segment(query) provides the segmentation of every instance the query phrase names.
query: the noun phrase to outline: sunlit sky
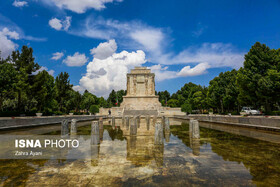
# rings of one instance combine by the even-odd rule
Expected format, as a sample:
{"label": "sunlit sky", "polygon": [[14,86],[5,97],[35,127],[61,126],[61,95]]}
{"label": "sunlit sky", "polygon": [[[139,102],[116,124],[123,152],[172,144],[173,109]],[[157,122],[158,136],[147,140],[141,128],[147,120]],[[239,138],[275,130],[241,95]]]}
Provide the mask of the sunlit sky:
{"label": "sunlit sky", "polygon": [[126,89],[126,73],[136,66],[148,66],[156,75],[156,91],[167,90],[172,93],[181,88],[185,83],[190,82],[207,86],[210,80],[222,72],[243,66],[244,56],[256,41],[267,44],[271,48],[280,48],[280,0],[228,0],[224,1],[194,0],[81,0],[1,0],[0,5],[0,48],[3,57],[7,57],[13,50],[20,49],[22,45],[27,45],[33,48],[36,61],[42,66],[41,70],[46,70],[51,74],[55,76],[64,71],[69,73],[74,89],[82,92],[86,89],[98,96],[106,96],[113,90]]}

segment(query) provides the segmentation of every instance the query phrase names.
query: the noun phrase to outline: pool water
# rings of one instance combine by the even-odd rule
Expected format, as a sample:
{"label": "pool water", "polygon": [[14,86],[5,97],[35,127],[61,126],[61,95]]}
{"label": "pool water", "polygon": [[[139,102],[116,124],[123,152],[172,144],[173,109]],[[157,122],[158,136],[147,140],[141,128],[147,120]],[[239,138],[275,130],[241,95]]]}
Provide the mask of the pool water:
{"label": "pool water", "polygon": [[[267,132],[237,127],[214,124],[200,123],[200,139],[195,139],[190,136],[188,121],[172,119],[170,119],[170,133],[164,133],[164,144],[161,145],[155,144],[154,129],[152,124],[148,131],[143,118],[137,131],[137,136],[130,136],[129,131],[121,124],[121,120],[116,121],[116,126],[112,126],[108,121],[104,121],[104,127],[100,137],[101,141],[91,159],[82,160],[78,159],[72,160],[61,159],[51,160],[18,160],[14,159],[0,160],[0,186],[95,186],[139,186],[143,185],[152,186],[270,186],[280,186],[280,133],[274,132]],[[16,131],[5,131],[0,134],[36,134],[53,135],[60,134],[60,125],[52,125],[54,126],[41,127]],[[91,130],[90,121],[78,127],[78,135],[90,135]]]}

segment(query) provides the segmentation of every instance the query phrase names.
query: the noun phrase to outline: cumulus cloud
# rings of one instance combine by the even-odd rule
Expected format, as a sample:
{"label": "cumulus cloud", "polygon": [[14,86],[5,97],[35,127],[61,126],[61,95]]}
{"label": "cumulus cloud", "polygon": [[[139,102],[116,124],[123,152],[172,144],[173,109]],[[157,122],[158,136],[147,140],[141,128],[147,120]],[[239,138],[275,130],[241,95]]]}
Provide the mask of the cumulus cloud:
{"label": "cumulus cloud", "polygon": [[101,10],[105,8],[106,8],[105,5],[107,3],[117,2],[121,2],[123,0],[78,0],[80,1],[74,0],[51,0],[56,6],[62,9],[65,9],[70,10],[77,13],[82,13],[86,12],[86,10],[90,9]]}
{"label": "cumulus cloud", "polygon": [[50,20],[49,21],[49,25],[56,30],[63,30],[68,31],[68,30],[71,25],[71,18],[70,16],[66,16],[64,20],[59,20],[61,19],[54,18]]}
{"label": "cumulus cloud", "polygon": [[21,7],[28,6],[28,3],[25,1],[19,1],[15,0],[13,3],[13,6],[17,7]]}
{"label": "cumulus cloud", "polygon": [[14,40],[18,40],[19,38],[19,34],[15,31],[11,31],[7,28],[6,27],[1,30],[3,31],[0,31],[0,45],[1,57],[3,58],[7,58],[12,52],[13,51],[17,49],[18,45],[12,41]]}
{"label": "cumulus cloud", "polygon": [[149,51],[158,51],[161,47],[161,42],[163,41],[164,37],[164,35],[162,31],[158,29],[153,29],[149,28],[151,29],[147,29],[132,31],[130,34],[131,38],[140,44],[146,49]]}
{"label": "cumulus cloud", "polygon": [[181,71],[176,75],[185,77],[188,76],[193,76],[200,75],[206,73],[206,70],[210,67],[208,63],[201,63],[192,68],[189,66],[185,66],[183,69],[182,67]]}
{"label": "cumulus cloud", "polygon": [[56,60],[57,60],[61,59],[64,55],[64,53],[62,52],[58,52],[51,54],[53,55],[51,59]]}
{"label": "cumulus cloud", "polygon": [[78,52],[77,52],[72,56],[67,56],[67,58],[63,60],[63,64],[64,63],[68,66],[74,67],[75,65],[76,67],[83,66],[88,60],[88,58],[84,55],[86,54],[81,54]]}
{"label": "cumulus cloud", "polygon": [[34,75],[36,75],[40,72],[45,70],[46,71],[51,75],[54,76],[54,72],[56,71],[53,70],[49,70],[48,72],[48,68],[44,66],[40,66],[42,67],[38,70],[32,73]]}
{"label": "cumulus cloud", "polygon": [[[98,96],[108,97],[108,95],[112,89],[118,90],[122,89],[126,89],[126,74],[132,69],[136,66],[141,66],[146,62],[145,57],[145,53],[139,49],[137,52],[131,52],[123,51],[119,53],[114,53],[106,58],[102,58],[105,56],[101,56],[102,60],[95,56],[91,62],[87,66],[87,73],[80,80],[80,85],[75,86],[74,89],[78,91],[82,91],[86,89]],[[104,46],[99,44],[106,50],[106,45],[109,49],[113,46],[109,45],[110,41],[104,43],[103,42]]]}
{"label": "cumulus cloud", "polygon": [[97,47],[90,50],[91,53],[94,57],[95,58],[101,59],[102,60],[107,58],[113,54],[117,49],[117,45],[115,41],[116,40],[109,40],[108,42],[100,43]]}
{"label": "cumulus cloud", "polygon": [[207,64],[209,63],[201,63],[191,68],[190,66],[186,66],[182,68],[179,72],[177,71],[170,71],[168,70],[168,66],[163,66],[159,64],[149,67],[151,70],[151,71],[155,73],[157,82],[158,81],[162,81],[167,79],[171,79],[181,77],[187,77],[200,75],[206,73],[208,68],[211,67]]}
{"label": "cumulus cloud", "polygon": [[234,52],[234,48],[231,44],[215,43],[205,43],[198,47],[188,47],[190,48],[184,50],[177,55],[174,56],[170,59],[162,63],[166,64],[175,63],[179,64],[180,63],[198,63],[207,62],[209,65],[209,67],[227,67],[238,68],[242,66],[244,59],[244,53],[242,53]]}

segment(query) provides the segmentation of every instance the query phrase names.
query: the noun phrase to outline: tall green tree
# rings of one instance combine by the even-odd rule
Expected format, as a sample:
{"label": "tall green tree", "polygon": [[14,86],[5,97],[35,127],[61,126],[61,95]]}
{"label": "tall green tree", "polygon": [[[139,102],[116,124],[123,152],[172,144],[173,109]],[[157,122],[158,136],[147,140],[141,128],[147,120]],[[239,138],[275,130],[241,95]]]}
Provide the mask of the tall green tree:
{"label": "tall green tree", "polygon": [[279,99],[278,95],[279,88],[277,82],[275,85],[274,81],[280,80],[278,76],[280,64],[280,50],[270,49],[267,45],[256,42],[245,56],[244,67],[240,68],[238,73],[237,80],[240,91],[238,98],[241,104],[246,105],[250,105],[259,108],[262,106],[264,106],[266,112],[270,112],[274,104],[279,103]]}
{"label": "tall green tree", "polygon": [[70,84],[69,75],[67,72],[62,72],[56,77],[55,81],[56,97],[57,102],[58,100],[59,106],[59,111],[66,112],[66,103],[70,96],[70,91],[71,93],[72,87],[73,85]]}

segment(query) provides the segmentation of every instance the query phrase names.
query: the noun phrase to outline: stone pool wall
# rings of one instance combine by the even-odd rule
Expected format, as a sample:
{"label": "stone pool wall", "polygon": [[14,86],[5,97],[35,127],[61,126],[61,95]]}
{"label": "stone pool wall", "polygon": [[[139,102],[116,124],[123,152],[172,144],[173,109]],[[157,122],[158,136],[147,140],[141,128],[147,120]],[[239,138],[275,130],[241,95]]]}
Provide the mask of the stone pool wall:
{"label": "stone pool wall", "polygon": [[8,117],[0,118],[0,130],[3,129],[9,129],[25,127],[38,126],[42,125],[57,124],[66,119],[70,120],[75,119],[78,121],[88,121],[98,119],[102,116],[86,115],[74,115],[72,116],[68,115],[66,116],[52,116],[32,117],[17,117],[11,118],[13,117]]}
{"label": "stone pool wall", "polygon": [[249,127],[250,127],[273,130],[280,130],[280,117],[275,117],[255,116],[250,116],[246,117],[240,116],[235,116],[215,115],[190,115],[186,116],[175,116],[175,118],[185,119],[189,119],[191,118],[195,119],[199,121],[210,122],[225,124],[242,126]]}

